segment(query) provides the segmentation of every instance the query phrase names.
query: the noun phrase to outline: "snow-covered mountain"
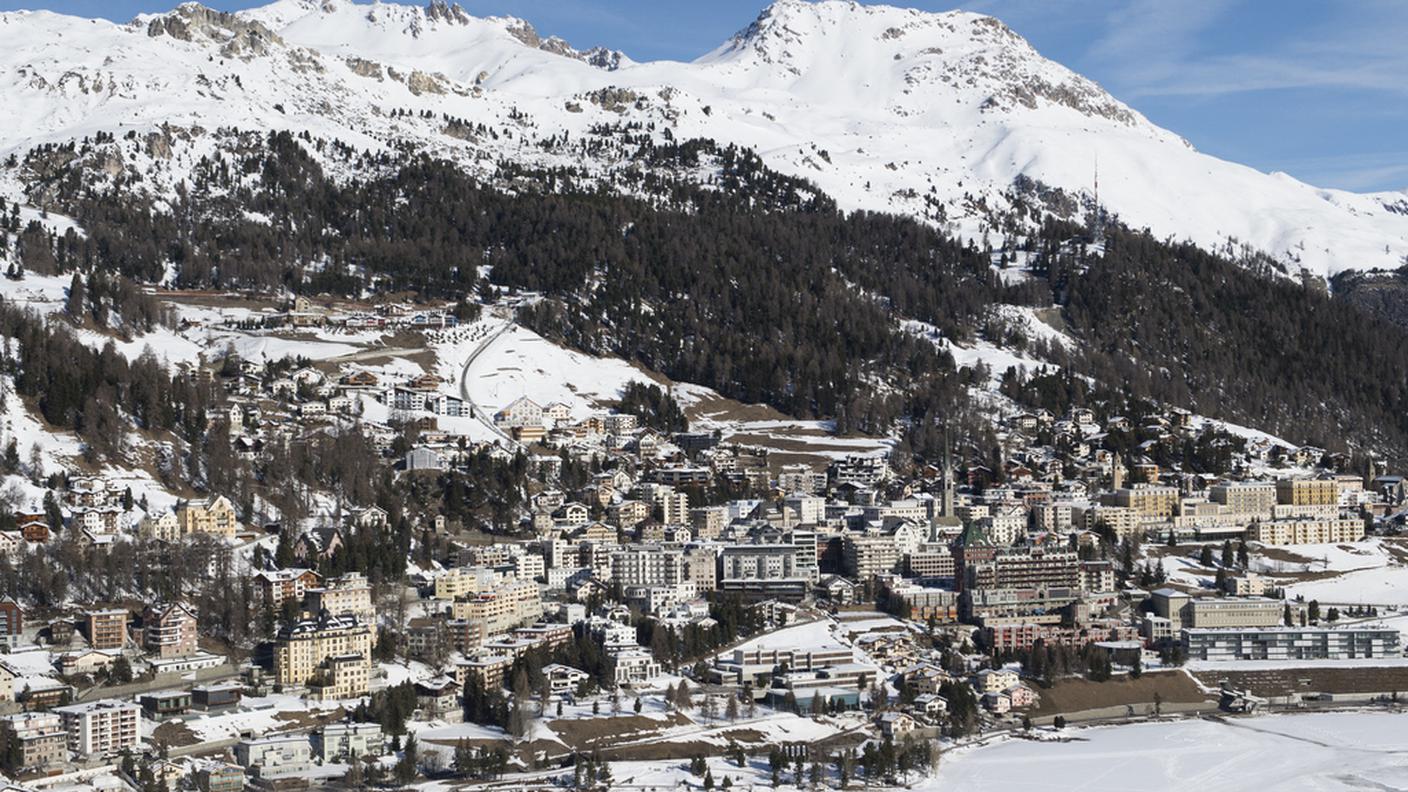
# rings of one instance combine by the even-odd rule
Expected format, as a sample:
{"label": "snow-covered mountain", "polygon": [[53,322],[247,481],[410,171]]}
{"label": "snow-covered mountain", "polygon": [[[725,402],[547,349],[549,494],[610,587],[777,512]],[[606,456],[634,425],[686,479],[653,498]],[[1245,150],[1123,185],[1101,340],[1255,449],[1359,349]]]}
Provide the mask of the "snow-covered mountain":
{"label": "snow-covered mountain", "polygon": [[[0,157],[96,133],[136,131],[139,141],[111,169],[152,168],[176,180],[202,152],[226,143],[217,129],[289,129],[375,149],[409,141],[478,169],[504,157],[601,171],[620,165],[599,157],[583,162],[567,148],[537,145],[547,138],[583,139],[604,124],[634,123],[658,138],[708,137],[753,148],[776,170],[808,178],[846,207],[903,212],[979,237],[1019,174],[1073,193],[1092,194],[1098,161],[1099,201],[1131,225],[1214,248],[1236,241],[1323,276],[1345,269],[1396,268],[1408,258],[1408,193],[1359,194],[1320,188],[1204,155],[1084,78],[1038,54],[1026,41],[992,17],[956,11],[938,14],[836,0],[778,0],[731,40],[694,62],[634,62],[617,51],[576,48],[517,19],[475,17],[440,0],[422,7],[340,0],[282,0],[231,16],[193,4],[123,25],[39,12],[0,13],[0,99],[15,122],[0,127]],[[14,167],[0,175],[0,190],[14,197],[34,176]],[[512,131],[509,135],[476,136],[446,117]]]}

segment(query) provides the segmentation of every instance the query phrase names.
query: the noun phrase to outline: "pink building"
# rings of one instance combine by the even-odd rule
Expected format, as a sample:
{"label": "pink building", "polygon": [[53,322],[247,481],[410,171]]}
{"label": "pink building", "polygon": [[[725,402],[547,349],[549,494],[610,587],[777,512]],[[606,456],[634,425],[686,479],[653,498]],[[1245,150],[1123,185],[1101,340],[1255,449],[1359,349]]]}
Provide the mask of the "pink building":
{"label": "pink building", "polygon": [[198,651],[198,622],[195,609],[178,603],[148,606],[143,617],[145,649],[150,653],[161,659],[191,656]]}

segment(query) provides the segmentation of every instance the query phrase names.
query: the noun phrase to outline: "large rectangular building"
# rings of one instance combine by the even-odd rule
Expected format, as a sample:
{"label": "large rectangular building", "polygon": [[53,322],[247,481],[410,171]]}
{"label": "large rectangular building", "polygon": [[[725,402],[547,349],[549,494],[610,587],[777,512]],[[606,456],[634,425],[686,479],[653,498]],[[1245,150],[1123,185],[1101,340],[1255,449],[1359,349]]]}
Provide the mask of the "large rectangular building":
{"label": "large rectangular building", "polygon": [[1271,520],[1253,525],[1249,531],[1249,538],[1267,545],[1325,544],[1359,541],[1365,534],[1365,525],[1363,520],[1355,518]]}
{"label": "large rectangular building", "polygon": [[1224,598],[1203,597],[1189,600],[1183,611],[1185,626],[1193,628],[1248,628],[1273,627],[1281,623],[1284,612],[1284,602],[1264,597]]}
{"label": "large rectangular building", "polygon": [[1228,511],[1236,514],[1259,515],[1269,515],[1276,504],[1278,496],[1276,484],[1272,482],[1223,482],[1212,486],[1209,490],[1209,496],[1212,501],[1226,507]]}
{"label": "large rectangular building", "polygon": [[903,556],[894,535],[847,535],[843,538],[842,549],[843,570],[851,577],[862,580],[876,575],[893,573],[897,571]]}
{"label": "large rectangular building", "polygon": [[141,709],[136,704],[111,700],[99,701],[56,708],[55,712],[61,717],[66,734],[68,750],[81,757],[111,757],[136,747],[140,741]]}
{"label": "large rectangular building", "polygon": [[1347,628],[1314,627],[1274,627],[1258,629],[1228,629],[1186,628],[1181,631],[1181,639],[1189,659],[1217,661],[1246,660],[1324,660],[1391,657],[1401,656],[1400,637],[1397,630],[1384,627]]}
{"label": "large rectangular building", "polygon": [[1151,485],[1137,485],[1130,488],[1121,488],[1105,498],[1107,504],[1131,509],[1145,519],[1167,519],[1175,514],[1179,506],[1180,498],[1178,490],[1174,487]]}
{"label": "large rectangular building", "polygon": [[1276,482],[1277,499],[1279,503],[1299,506],[1312,505],[1333,505],[1338,503],[1339,493],[1339,484],[1333,479],[1306,479],[1281,479]]}

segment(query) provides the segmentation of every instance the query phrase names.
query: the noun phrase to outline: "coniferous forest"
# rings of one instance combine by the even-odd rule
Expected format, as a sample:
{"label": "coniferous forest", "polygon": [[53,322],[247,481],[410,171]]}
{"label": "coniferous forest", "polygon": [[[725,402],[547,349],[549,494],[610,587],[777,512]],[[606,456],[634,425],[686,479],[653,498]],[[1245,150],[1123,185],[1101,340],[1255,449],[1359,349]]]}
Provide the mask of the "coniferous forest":
{"label": "coniferous forest", "polygon": [[[944,430],[973,413],[967,394],[985,372],[957,371],[948,353],[901,324],[922,321],[955,342],[984,338],[1027,349],[1112,391],[1166,402],[1336,449],[1353,446],[1393,454],[1408,441],[1408,392],[1400,372],[1408,365],[1408,331],[1347,301],[1190,245],[1161,241],[1110,222],[1101,251],[1085,244],[1086,228],[1048,220],[1022,243],[1036,277],[1006,283],[996,276],[1006,257],[907,218],[842,210],[807,182],[768,170],[752,152],[702,141],[638,147],[643,168],[628,194],[604,189],[571,170],[534,171],[506,163],[484,180],[422,155],[363,155],[339,144],[279,132],[252,146],[202,160],[191,186],[160,204],[127,185],[83,178],[82,156],[45,185],[56,206],[75,217],[88,233],[47,238],[42,228],[19,229],[23,266],[40,271],[106,273],[115,296],[126,282],[153,282],[173,267],[181,287],[347,295],[396,290],[444,300],[533,293],[519,319],[544,335],[594,353],[625,356],[675,379],[698,382],[745,402],[765,402],[795,416],[834,418],[840,431],[887,432],[903,420],[913,450],[931,454]],[[1001,303],[1057,308],[1068,333],[1085,343],[1071,351],[1004,335],[991,310]],[[73,426],[74,394],[102,386],[28,374],[26,388],[43,399],[45,416]],[[705,163],[718,169],[712,183],[697,184],[660,175]],[[1018,212],[1040,217],[1035,191],[1014,194]],[[333,179],[319,158],[359,176]],[[154,419],[169,422],[180,417],[160,410]]]}

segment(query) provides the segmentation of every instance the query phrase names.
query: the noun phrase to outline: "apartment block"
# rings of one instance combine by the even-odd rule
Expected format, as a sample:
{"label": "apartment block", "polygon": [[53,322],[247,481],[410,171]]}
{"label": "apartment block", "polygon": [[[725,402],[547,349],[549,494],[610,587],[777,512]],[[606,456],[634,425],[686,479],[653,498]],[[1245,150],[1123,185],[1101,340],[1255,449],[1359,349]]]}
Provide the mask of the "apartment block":
{"label": "apartment block", "polygon": [[1248,533],[1250,539],[1268,545],[1324,544],[1359,541],[1365,534],[1365,522],[1358,518],[1332,518],[1328,519],[1304,519],[1267,521],[1252,525]]}
{"label": "apartment block", "polygon": [[1239,660],[1329,660],[1401,656],[1400,637],[1398,630],[1384,627],[1347,628],[1311,627],[1275,627],[1260,629],[1214,629],[1184,628],[1181,633],[1181,639],[1190,659],[1222,661]]}
{"label": "apartment block", "polygon": [[55,713],[43,712],[30,712],[0,717],[0,727],[11,745],[17,745],[16,769],[25,770],[45,767],[66,761],[68,740],[61,716]]}
{"label": "apartment block", "polygon": [[1222,598],[1205,597],[1190,600],[1183,609],[1183,623],[1190,628],[1241,628],[1274,627],[1282,622],[1285,604],[1279,600],[1260,597]]}
{"label": "apartment block", "polygon": [[540,586],[536,582],[512,580],[498,585],[491,589],[459,598],[452,605],[452,618],[481,622],[484,626],[485,635],[494,635],[505,632],[515,627],[541,619],[543,612]]}
{"label": "apartment block", "polygon": [[185,657],[195,654],[198,649],[198,620],[194,609],[181,603],[149,605],[143,615],[143,640],[145,651],[162,659]]}
{"label": "apartment block", "polygon": [[140,740],[141,710],[136,704],[109,700],[105,700],[56,708],[54,712],[61,717],[66,736],[68,750],[81,757],[112,757],[137,746]]}
{"label": "apartment block", "polygon": [[125,645],[128,633],[129,613],[123,609],[105,609],[90,611],[85,614],[85,633],[92,649],[103,650],[121,649]]}
{"label": "apartment block", "polygon": [[889,535],[845,535],[842,544],[842,554],[843,568],[847,575],[859,579],[897,572],[904,557],[894,537]]}
{"label": "apartment block", "polygon": [[1277,487],[1274,482],[1223,482],[1213,485],[1209,490],[1209,499],[1225,507],[1230,512],[1238,514],[1258,515],[1269,514],[1278,501]]}

